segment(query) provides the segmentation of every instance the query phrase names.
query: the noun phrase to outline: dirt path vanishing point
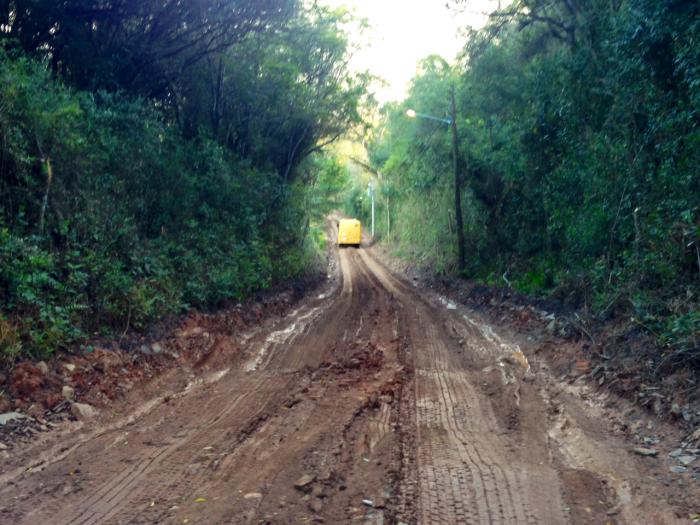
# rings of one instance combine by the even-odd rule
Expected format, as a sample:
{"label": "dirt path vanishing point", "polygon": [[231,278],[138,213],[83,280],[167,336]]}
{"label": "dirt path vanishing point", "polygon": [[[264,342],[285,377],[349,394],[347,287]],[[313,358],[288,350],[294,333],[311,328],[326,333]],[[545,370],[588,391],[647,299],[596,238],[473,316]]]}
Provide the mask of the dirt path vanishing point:
{"label": "dirt path vanishing point", "polygon": [[434,524],[685,523],[667,505],[664,490],[644,471],[643,459],[630,454],[628,445],[607,433],[595,403],[576,399],[542,367],[531,364],[516,344],[462,308],[417,289],[386,269],[369,249],[338,251],[340,279],[284,319],[240,337],[245,359],[231,360],[228,367],[189,377],[171,377],[151,396],[131,397],[93,423],[73,424],[47,435],[4,461],[0,475],[0,523],[73,525],[170,523],[177,524],[415,523]]}

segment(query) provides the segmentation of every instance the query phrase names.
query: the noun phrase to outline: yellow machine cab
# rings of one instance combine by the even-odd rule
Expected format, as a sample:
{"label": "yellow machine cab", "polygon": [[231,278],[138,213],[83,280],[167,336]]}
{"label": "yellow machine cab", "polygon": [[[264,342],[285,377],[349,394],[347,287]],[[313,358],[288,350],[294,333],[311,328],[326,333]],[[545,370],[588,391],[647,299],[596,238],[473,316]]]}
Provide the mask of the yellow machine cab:
{"label": "yellow machine cab", "polygon": [[341,219],[338,224],[338,246],[342,247],[345,246],[354,246],[359,248],[361,244],[361,224],[359,220],[355,219]]}

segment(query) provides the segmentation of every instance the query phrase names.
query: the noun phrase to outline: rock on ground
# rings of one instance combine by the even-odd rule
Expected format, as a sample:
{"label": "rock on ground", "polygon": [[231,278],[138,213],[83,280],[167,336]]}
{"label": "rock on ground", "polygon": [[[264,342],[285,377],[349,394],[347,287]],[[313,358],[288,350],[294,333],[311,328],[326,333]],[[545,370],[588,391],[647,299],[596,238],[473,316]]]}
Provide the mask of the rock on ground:
{"label": "rock on ground", "polygon": [[73,403],[71,406],[71,413],[80,421],[84,421],[96,417],[98,413],[97,409],[90,405],[82,403]]}
{"label": "rock on ground", "polygon": [[62,389],[62,394],[63,398],[67,401],[73,401],[75,397],[75,391],[71,386],[65,385]]}
{"label": "rock on ground", "polygon": [[311,484],[315,481],[315,476],[308,475],[304,475],[295,482],[294,485],[295,488],[303,492],[307,492],[311,490]]}
{"label": "rock on ground", "polygon": [[9,422],[19,420],[26,419],[29,417],[19,412],[7,412],[9,413],[0,414],[0,425],[4,425]]}

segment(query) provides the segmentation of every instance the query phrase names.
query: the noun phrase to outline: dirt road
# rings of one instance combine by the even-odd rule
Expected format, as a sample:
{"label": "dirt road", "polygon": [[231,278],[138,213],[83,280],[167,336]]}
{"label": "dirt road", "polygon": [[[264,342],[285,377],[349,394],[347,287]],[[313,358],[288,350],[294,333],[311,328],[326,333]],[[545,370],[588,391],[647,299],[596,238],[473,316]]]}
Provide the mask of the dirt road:
{"label": "dirt road", "polygon": [[[0,473],[0,523],[63,525],[173,523],[181,524],[336,523],[508,524],[517,523],[682,523],[666,505],[663,491],[644,469],[643,459],[630,454],[628,445],[608,433],[596,402],[587,402],[549,376],[546,367],[529,363],[517,344],[448,300],[422,292],[386,269],[369,249],[339,251],[337,275],[321,292],[282,320],[271,321],[236,337],[238,352],[199,372],[176,371],[100,414],[96,421],[71,424],[14,453]],[[193,329],[178,336],[195,337]]]}

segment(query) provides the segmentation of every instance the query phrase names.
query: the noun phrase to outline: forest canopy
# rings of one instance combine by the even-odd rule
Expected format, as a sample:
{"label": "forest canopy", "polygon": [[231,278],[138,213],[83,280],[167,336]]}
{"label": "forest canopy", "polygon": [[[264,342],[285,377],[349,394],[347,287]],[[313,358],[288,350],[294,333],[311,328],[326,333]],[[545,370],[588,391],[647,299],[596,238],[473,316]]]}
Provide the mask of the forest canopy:
{"label": "forest canopy", "polygon": [[324,163],[316,157],[321,147],[361,121],[360,107],[368,77],[349,73],[345,67],[351,47],[342,27],[351,22],[348,13],[294,0],[199,0],[195,2],[135,0],[0,0],[0,325],[0,356],[9,361],[22,352],[38,356],[85,341],[93,334],[144,326],[149,322],[190,307],[208,308],[239,300],[278,281],[299,276],[312,267],[317,253],[304,204],[319,177],[324,178]]}
{"label": "forest canopy", "polygon": [[[407,109],[443,118],[449,117],[449,92],[453,86],[457,96],[457,121],[467,260],[465,277],[558,299],[602,319],[621,314],[655,335],[674,363],[700,362],[700,67],[700,6],[691,0],[634,0],[581,2],[577,0],[519,0],[492,14],[488,26],[469,35],[459,63],[450,67],[437,57],[425,59],[405,101],[387,106],[369,150],[374,170],[382,174],[379,203],[388,219],[377,223],[381,234],[405,256],[444,273],[456,270],[456,227],[449,127],[435,120],[406,118]],[[365,214],[361,201],[353,201],[350,207]],[[468,0],[450,2],[457,8],[468,7]]]}

